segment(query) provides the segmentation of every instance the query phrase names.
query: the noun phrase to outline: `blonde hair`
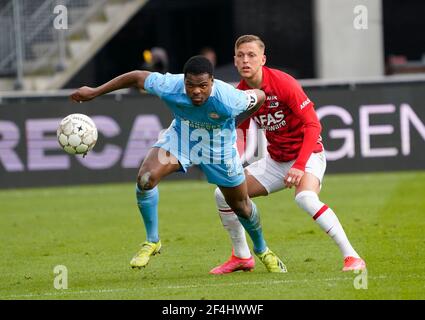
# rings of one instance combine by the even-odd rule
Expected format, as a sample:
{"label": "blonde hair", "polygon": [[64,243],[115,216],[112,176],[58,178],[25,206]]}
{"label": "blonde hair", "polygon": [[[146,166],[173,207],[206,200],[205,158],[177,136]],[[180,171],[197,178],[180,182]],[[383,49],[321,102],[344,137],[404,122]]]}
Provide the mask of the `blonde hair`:
{"label": "blonde hair", "polygon": [[263,51],[265,50],[265,45],[261,38],[255,35],[243,35],[238,38],[235,43],[235,50],[237,50],[241,45],[245,43],[256,42]]}

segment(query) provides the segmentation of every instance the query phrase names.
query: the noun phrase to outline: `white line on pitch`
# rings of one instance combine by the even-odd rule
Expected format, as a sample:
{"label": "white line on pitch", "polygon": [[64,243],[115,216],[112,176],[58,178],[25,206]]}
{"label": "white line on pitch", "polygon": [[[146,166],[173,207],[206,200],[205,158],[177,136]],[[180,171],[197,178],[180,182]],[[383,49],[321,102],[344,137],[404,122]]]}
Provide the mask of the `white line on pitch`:
{"label": "white line on pitch", "polygon": [[[162,286],[146,288],[141,287],[141,288],[128,289],[123,288],[119,289],[111,289],[91,290],[71,291],[49,292],[38,294],[23,294],[4,296],[0,296],[0,299],[27,298],[36,297],[62,296],[69,295],[80,295],[96,293],[110,293],[127,292],[142,291],[145,289],[151,290],[170,289],[191,289],[203,287],[215,287],[236,286],[259,285],[273,285],[287,283],[307,283],[315,281],[323,282],[344,281],[349,281],[354,279],[349,277],[345,277],[343,278],[337,278],[315,279],[303,279],[262,281],[248,282],[249,281],[242,282],[228,283],[206,284],[192,285],[170,286]],[[388,277],[382,275],[374,277],[368,276],[368,279],[384,279]]]}

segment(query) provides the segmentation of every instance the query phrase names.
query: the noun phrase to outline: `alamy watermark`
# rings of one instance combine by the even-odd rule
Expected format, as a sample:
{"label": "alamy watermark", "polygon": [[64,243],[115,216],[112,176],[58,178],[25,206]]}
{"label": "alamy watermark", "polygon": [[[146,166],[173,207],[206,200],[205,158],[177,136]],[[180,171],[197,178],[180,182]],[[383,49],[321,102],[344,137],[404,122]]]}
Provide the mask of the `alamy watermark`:
{"label": "alamy watermark", "polygon": [[62,5],[58,5],[54,8],[53,12],[56,16],[53,22],[53,25],[56,30],[68,30],[68,10],[66,6]]}
{"label": "alamy watermark", "polygon": [[368,276],[367,269],[362,269],[364,270],[358,270],[354,271],[355,274],[359,274],[354,278],[353,284],[355,289],[358,290],[367,290],[368,288]]}
{"label": "alamy watermark", "polygon": [[[186,161],[191,165],[207,165],[211,164],[226,165],[229,176],[235,175],[240,165],[238,163],[243,161],[249,164],[255,163],[264,156],[259,152],[247,158],[238,154],[236,142],[237,136],[244,136],[244,131],[240,129],[233,130],[217,127],[200,128],[200,126],[205,125],[211,126],[211,124],[206,124],[190,121],[182,121],[180,126],[172,126],[165,130],[161,131],[157,144],[160,148],[158,155],[158,160],[161,164],[166,165],[171,163],[176,164],[176,157],[180,161]],[[259,142],[263,134],[262,130],[255,130],[257,137],[250,137]],[[241,156],[243,160],[240,160]]]}
{"label": "alamy watermark", "polygon": [[368,28],[368,8],[364,5],[358,5],[354,7],[354,11],[355,17],[353,21],[353,25],[356,30],[367,30]]}
{"label": "alamy watermark", "polygon": [[54,267],[53,272],[55,276],[54,280],[53,285],[56,290],[64,290],[68,289],[68,270],[66,266],[62,265],[58,265]]}

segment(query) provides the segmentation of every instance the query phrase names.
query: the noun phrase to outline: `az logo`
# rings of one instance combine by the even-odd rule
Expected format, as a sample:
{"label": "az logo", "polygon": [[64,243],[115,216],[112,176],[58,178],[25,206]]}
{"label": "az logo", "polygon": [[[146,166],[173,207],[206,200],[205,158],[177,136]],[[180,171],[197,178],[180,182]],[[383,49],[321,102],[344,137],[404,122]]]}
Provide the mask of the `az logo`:
{"label": "az logo", "polygon": [[276,108],[280,106],[278,105],[280,105],[278,101],[274,101],[270,103],[269,108]]}

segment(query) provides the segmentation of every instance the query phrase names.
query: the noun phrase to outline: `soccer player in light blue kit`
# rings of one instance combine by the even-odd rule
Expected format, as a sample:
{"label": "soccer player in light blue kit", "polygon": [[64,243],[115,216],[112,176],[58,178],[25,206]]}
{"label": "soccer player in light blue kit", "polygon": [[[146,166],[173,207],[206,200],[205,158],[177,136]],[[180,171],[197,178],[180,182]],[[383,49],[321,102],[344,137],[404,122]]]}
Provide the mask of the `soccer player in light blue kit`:
{"label": "soccer player in light blue kit", "polygon": [[[265,101],[265,93],[260,90],[241,91],[228,84],[213,78],[213,65],[203,56],[194,56],[184,66],[184,74],[169,74],[151,73],[147,71],[134,71],[120,76],[97,88],[82,87],[71,95],[71,99],[76,102],[90,101],[96,97],[122,88],[137,87],[161,98],[172,111],[175,118],[170,126],[149,152],[138,173],[136,191],[137,201],[146,229],[147,239],[129,264],[134,268],[146,267],[152,255],[159,253],[161,246],[158,230],[158,210],[159,194],[157,185],[163,177],[177,171],[185,171],[194,164],[199,165],[209,182],[219,187],[231,209],[237,214],[241,223],[253,241],[255,253],[270,272],[286,272],[286,268],[280,259],[266,246],[258,213],[255,205],[248,197],[244,172],[234,145],[236,140],[235,117],[244,113],[249,114],[257,110]],[[254,266],[250,267],[245,265],[243,271],[252,270]]]}

